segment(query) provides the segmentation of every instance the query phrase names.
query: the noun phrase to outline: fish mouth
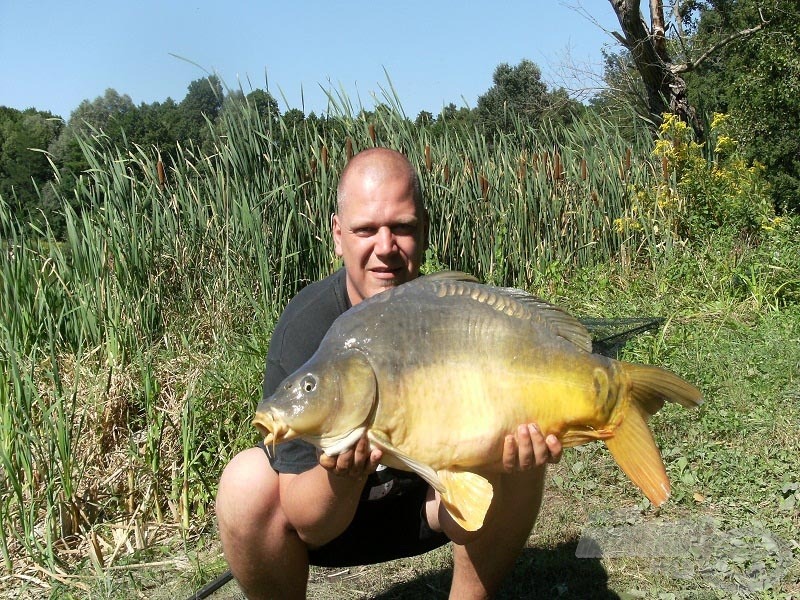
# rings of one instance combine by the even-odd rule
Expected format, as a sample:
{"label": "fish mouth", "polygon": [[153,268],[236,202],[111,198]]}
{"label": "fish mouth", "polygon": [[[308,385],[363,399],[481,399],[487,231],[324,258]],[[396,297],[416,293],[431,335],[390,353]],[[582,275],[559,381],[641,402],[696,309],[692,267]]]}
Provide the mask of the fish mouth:
{"label": "fish mouth", "polygon": [[281,419],[276,417],[270,413],[256,413],[252,423],[261,433],[264,437],[264,445],[274,445],[295,437],[295,432]]}

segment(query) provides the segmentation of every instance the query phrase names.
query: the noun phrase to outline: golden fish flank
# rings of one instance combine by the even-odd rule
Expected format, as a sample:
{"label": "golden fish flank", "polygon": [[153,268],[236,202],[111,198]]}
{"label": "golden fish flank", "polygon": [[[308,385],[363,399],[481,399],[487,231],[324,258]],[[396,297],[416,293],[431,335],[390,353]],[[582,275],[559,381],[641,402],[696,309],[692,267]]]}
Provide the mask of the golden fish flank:
{"label": "golden fish flank", "polygon": [[464,273],[445,272],[417,279],[363,301],[337,319],[310,360],[259,405],[253,423],[265,434],[265,444],[276,444],[299,436],[332,455],[351,447],[366,430],[371,444],[383,450],[383,464],[416,472],[440,492],[448,511],[466,530],[480,529],[492,498],[493,482],[501,473],[503,440],[521,423],[536,422],[544,434],[556,434],[567,447],[602,439],[622,469],[657,507],[669,496],[669,481],[646,420],[670,400],[691,408],[701,403],[700,391],[680,377],[657,367],[624,363],[591,353],[591,339],[585,328],[569,314],[520,290],[483,286]]}

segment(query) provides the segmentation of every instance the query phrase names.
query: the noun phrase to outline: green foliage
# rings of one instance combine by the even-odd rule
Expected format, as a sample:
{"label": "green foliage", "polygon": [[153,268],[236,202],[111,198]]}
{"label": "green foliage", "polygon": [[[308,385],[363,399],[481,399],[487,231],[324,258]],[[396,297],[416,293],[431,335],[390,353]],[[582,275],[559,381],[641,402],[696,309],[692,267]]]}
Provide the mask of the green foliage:
{"label": "green foliage", "polygon": [[[106,519],[131,515],[127,498],[135,498],[138,514],[159,521],[170,519],[185,531],[191,529],[190,513],[200,517],[212,501],[216,474],[231,454],[254,439],[246,424],[257,394],[265,347],[274,319],[299,287],[330,272],[337,264],[327,231],[335,200],[335,185],[350,148],[353,152],[380,143],[403,149],[419,169],[434,223],[427,263],[466,270],[499,285],[529,285],[550,264],[566,275],[581,265],[610,261],[622,244],[608,218],[623,214],[628,196],[617,172],[626,144],[601,122],[588,120],[565,129],[520,129],[489,147],[480,133],[450,135],[432,147],[429,135],[386,104],[371,112],[298,122],[263,118],[256,102],[230,102],[215,125],[209,122],[208,150],[194,144],[176,146],[176,157],[160,156],[157,149],[132,146],[91,127],[74,138],[88,167],[76,176],[74,189],[62,201],[64,241],[47,226],[32,236],[4,209],[0,238],[4,240],[0,277],[0,302],[17,310],[4,313],[0,334],[4,392],[10,399],[0,454],[7,475],[0,488],[0,505],[6,525],[0,533],[0,547],[13,548],[6,555],[26,556],[51,567],[64,559],[55,541],[94,526],[87,507],[99,504]],[[92,490],[86,473],[115,472],[112,488],[126,490],[101,499]],[[62,474],[42,490],[30,465]],[[49,445],[48,420],[60,422],[58,447]],[[651,171],[644,165],[631,170],[630,177],[643,184]],[[60,511],[69,514],[69,526],[51,517]],[[18,431],[44,441],[32,446]]]}
{"label": "green foliage", "polygon": [[723,112],[731,115],[736,138],[740,141],[745,156],[764,165],[775,205],[778,210],[797,211],[800,205],[800,139],[796,134],[800,118],[800,6],[790,2],[740,0],[736,2],[718,3],[702,12],[698,23],[695,44],[710,44],[734,31],[758,24],[762,17],[768,22],[763,30],[726,47],[687,78],[691,99],[704,113]]}
{"label": "green foliage", "polygon": [[0,197],[5,199],[14,217],[24,222],[29,221],[35,222],[39,220],[38,209],[39,191],[53,179],[52,165],[46,152],[51,143],[58,137],[63,125],[61,121],[50,114],[31,109],[20,111],[0,106]]}
{"label": "green foliage", "polygon": [[775,223],[775,216],[762,166],[757,163],[749,165],[739,149],[737,140],[730,136],[730,121],[727,116],[719,114],[712,120],[708,144],[712,149],[707,152],[704,146],[695,142],[690,127],[673,115],[666,113],[652,152],[660,175],[651,186],[635,188],[636,199],[630,214],[616,223],[620,231],[632,230],[651,240],[672,236],[686,240],[705,240],[717,229],[726,228],[745,236],[757,235]]}
{"label": "green foliage", "polygon": [[570,122],[574,112],[579,110],[579,104],[571,100],[563,89],[549,92],[546,84],[541,77],[541,71],[536,64],[524,58],[518,65],[513,66],[503,63],[496,68],[493,75],[493,86],[484,94],[479,97],[476,110],[477,119],[488,136],[492,137],[498,133],[512,133],[518,126],[513,122],[518,119],[527,126],[535,127],[544,120],[553,119],[562,122]]}
{"label": "green foliage", "polygon": [[[404,150],[419,170],[434,225],[424,269],[459,268],[495,284],[521,286],[592,316],[659,314],[671,317],[666,330],[633,346],[629,358],[671,366],[702,386],[722,415],[710,421],[668,412],[656,420],[674,482],[677,507],[690,509],[695,485],[739,509],[774,475],[776,494],[792,497],[797,454],[787,431],[796,432],[796,413],[776,410],[798,368],[785,350],[797,338],[798,221],[747,208],[748,202],[763,202],[760,175],[745,164],[723,118],[716,123],[713,151],[699,147],[678,124],[667,121],[655,155],[647,131],[625,138],[605,121],[587,114],[566,126],[531,127],[516,117],[513,131],[490,144],[455,106],[447,118],[419,128],[394,109],[391,99],[374,111],[355,111],[342,97],[337,118],[290,113],[267,120],[257,98],[224,107],[203,143],[178,144],[171,157],[92,128],[74,138],[87,167],[77,174],[69,194],[58,198],[66,232],[61,240],[47,224],[34,234],[25,230],[0,198],[0,304],[17,308],[3,313],[0,325],[0,551],[7,571],[25,570],[31,561],[68,572],[91,564],[92,540],[100,538],[106,562],[93,559],[109,590],[125,548],[147,538],[141,531],[180,531],[187,541],[208,531],[218,473],[233,454],[256,441],[248,422],[259,394],[263,361],[273,321],[297,289],[330,272],[337,264],[327,232],[338,178],[350,147],[354,152],[378,143]],[[601,486],[616,501],[631,501],[624,477],[600,473],[601,453],[588,449],[564,463],[558,490],[589,503]],[[786,437],[765,451],[741,458],[747,438],[742,423]],[[684,431],[726,442],[703,452],[686,447]],[[744,491],[737,495],[712,466],[723,459]],[[753,397],[771,400],[748,421],[746,408]],[[641,229],[619,231],[614,223],[635,216]],[[153,556],[149,553],[129,554],[128,561]],[[737,358],[756,371],[736,369]],[[757,473],[757,481],[745,482],[745,473]],[[714,336],[727,344],[717,351]]]}
{"label": "green foliage", "polygon": [[193,81],[189,84],[187,93],[180,105],[180,119],[178,123],[178,140],[185,142],[192,141],[201,144],[207,129],[207,123],[214,123],[222,107],[224,98],[224,92],[222,84],[216,75],[211,76]]}

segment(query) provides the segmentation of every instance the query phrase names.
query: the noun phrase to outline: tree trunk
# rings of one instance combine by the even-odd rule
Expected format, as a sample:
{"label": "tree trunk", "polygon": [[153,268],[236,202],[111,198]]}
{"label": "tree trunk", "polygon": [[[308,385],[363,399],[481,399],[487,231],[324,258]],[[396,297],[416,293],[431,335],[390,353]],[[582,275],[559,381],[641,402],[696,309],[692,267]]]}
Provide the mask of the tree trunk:
{"label": "tree trunk", "polygon": [[699,139],[703,138],[704,132],[695,110],[688,101],[686,83],[669,57],[666,46],[665,25],[662,0],[650,0],[651,26],[649,30],[640,12],[640,0],[609,0],[614,10],[623,31],[623,35],[615,33],[615,37],[628,49],[641,76],[647,93],[648,108],[656,127],[661,123],[663,113],[668,112],[673,113],[692,127]]}

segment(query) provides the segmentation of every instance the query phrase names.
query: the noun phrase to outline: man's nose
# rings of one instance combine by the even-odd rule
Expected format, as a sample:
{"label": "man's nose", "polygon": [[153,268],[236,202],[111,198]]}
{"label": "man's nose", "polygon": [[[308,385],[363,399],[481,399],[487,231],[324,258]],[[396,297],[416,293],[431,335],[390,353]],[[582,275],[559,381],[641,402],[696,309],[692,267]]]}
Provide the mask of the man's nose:
{"label": "man's nose", "polygon": [[380,227],[376,235],[375,248],[375,253],[378,255],[385,255],[393,253],[396,249],[396,242],[394,234],[389,227]]}

